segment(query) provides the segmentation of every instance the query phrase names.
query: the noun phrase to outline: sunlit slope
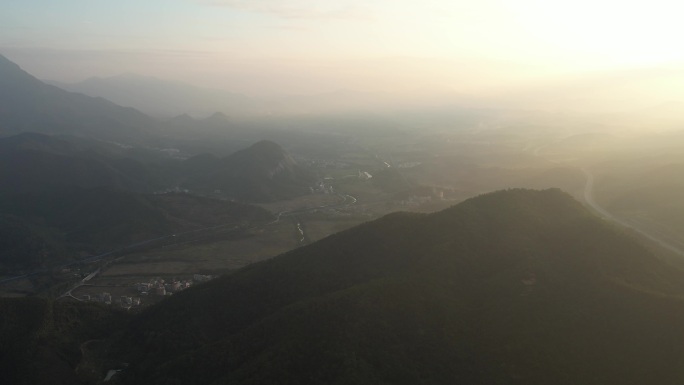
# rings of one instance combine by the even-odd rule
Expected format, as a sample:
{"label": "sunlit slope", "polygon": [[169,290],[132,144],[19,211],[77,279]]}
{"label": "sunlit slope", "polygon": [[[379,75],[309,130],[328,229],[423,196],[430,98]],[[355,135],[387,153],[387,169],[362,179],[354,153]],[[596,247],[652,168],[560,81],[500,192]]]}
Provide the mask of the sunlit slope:
{"label": "sunlit slope", "polygon": [[663,264],[629,237],[588,213],[580,204],[558,190],[510,190],[480,196],[438,213],[428,215],[397,213],[354,228],[180,294],[140,315],[117,343],[120,358],[132,364],[122,379],[127,383],[374,384],[382,383],[555,384],[678,384],[684,379],[681,363],[684,358],[684,304],[678,295],[684,292],[684,274]]}

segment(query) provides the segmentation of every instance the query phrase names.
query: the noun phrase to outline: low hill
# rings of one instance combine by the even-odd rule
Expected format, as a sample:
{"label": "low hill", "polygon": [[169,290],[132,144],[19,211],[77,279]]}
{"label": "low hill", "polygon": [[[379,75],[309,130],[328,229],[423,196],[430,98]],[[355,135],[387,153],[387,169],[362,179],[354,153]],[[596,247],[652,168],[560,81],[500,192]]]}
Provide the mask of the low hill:
{"label": "low hill", "polygon": [[114,346],[120,360],[132,363],[119,380],[132,384],[207,383],[256,384],[415,384],[420,383],[443,384],[679,384],[683,382],[684,336],[684,273],[663,264],[636,241],[592,215],[577,202],[558,190],[509,190],[479,196],[436,214],[396,213],[359,226],[179,294],[137,316]]}
{"label": "low hill", "polygon": [[279,145],[270,141],[262,140],[247,148],[222,158],[203,155],[185,161],[189,176],[183,186],[194,191],[207,192],[218,190],[227,195],[243,201],[262,202],[284,199],[308,193],[308,186],[313,180],[311,175],[298,165],[294,159]]}

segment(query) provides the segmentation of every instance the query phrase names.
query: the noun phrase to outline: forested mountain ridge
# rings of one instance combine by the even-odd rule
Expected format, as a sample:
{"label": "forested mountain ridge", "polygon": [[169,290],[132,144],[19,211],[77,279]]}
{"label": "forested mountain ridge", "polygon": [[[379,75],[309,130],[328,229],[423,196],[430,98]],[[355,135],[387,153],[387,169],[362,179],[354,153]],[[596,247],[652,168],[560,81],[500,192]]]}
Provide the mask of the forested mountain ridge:
{"label": "forested mountain ridge", "polygon": [[121,359],[133,363],[122,379],[126,383],[308,383],[374,383],[571,384],[677,384],[684,378],[680,365],[684,352],[678,348],[684,341],[683,273],[663,264],[633,239],[595,217],[560,190],[531,191],[511,190],[479,196],[444,211],[429,215],[397,213],[354,228],[180,294],[138,316],[116,345]]}
{"label": "forested mountain ridge", "polygon": [[48,193],[0,194],[0,270],[33,268],[73,259],[79,255],[98,253],[178,232],[195,230],[218,225],[240,225],[246,223],[264,223],[272,219],[272,215],[265,209],[255,206],[180,193],[158,194],[140,194],[106,188],[76,189]]}
{"label": "forested mountain ridge", "polygon": [[187,179],[181,185],[193,190],[210,192],[217,189],[230,196],[244,201],[259,202],[279,200],[309,193],[309,186],[314,180],[313,175],[301,167],[280,145],[268,140],[262,140],[244,149],[222,158],[202,155],[189,159],[185,162]]}
{"label": "forested mountain ridge", "polygon": [[122,149],[117,146],[101,142],[85,142],[79,138],[67,136],[61,137],[29,132],[0,139],[0,193],[21,193],[44,192],[77,188],[89,188],[106,187],[139,192],[151,192],[167,187],[172,179],[173,169],[169,161],[161,158],[150,161],[131,155],[133,150]]}
{"label": "forested mountain ridge", "polygon": [[[246,149],[223,158],[205,154],[186,160],[168,158],[150,151],[125,148],[107,143],[69,136],[53,136],[37,133],[22,133],[0,139],[0,273],[19,269],[32,268],[61,260],[69,254],[92,253],[180,231],[201,228],[218,222],[225,223],[268,219],[270,215],[264,209],[224,200],[228,198],[244,202],[280,200],[309,193],[310,174],[298,165],[282,147],[270,141],[261,141]],[[179,185],[196,194],[224,198],[219,200],[186,194],[151,194],[155,192],[180,191]]]}

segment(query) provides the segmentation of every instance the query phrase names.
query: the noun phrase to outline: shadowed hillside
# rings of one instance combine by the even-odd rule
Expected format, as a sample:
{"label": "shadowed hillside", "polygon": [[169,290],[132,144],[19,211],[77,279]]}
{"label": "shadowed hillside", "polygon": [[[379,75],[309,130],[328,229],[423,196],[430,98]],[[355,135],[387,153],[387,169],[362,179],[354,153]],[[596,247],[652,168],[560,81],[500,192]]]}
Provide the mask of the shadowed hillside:
{"label": "shadowed hillside", "polygon": [[0,139],[0,192],[6,193],[11,192],[43,192],[76,188],[110,187],[132,191],[150,192],[169,186],[173,174],[170,161],[157,154],[149,154],[102,142],[88,141],[73,137],[57,137],[34,133],[24,133]]}
{"label": "shadowed hillside", "polygon": [[218,190],[227,195],[240,200],[261,202],[279,200],[309,193],[309,184],[313,179],[309,173],[300,167],[288,153],[280,146],[274,142],[263,140],[245,149],[220,159],[212,156],[202,155],[190,159],[185,162],[188,178],[184,186],[194,191],[207,192]]}
{"label": "shadowed hillside", "polygon": [[446,210],[430,215],[399,213],[354,228],[180,294],[138,316],[116,345],[121,360],[133,363],[122,378],[126,383],[337,384],[417,383],[520,384],[679,384],[684,378],[680,363],[684,357],[684,305],[680,296],[684,291],[683,273],[661,263],[635,241],[588,213],[581,205],[559,190],[532,191],[510,190],[480,196]]}
{"label": "shadowed hillside", "polygon": [[262,222],[273,218],[269,212],[259,207],[183,194],[147,195],[100,188],[71,190],[49,193],[0,195],[0,227],[3,231],[0,236],[0,267],[19,268],[33,267],[85,253],[96,253],[174,233],[199,229],[211,226]]}
{"label": "shadowed hillside", "polygon": [[1,298],[0,306],[0,380],[3,384],[26,385],[43,383],[72,385],[93,383],[103,378],[100,372],[102,368],[88,365],[88,346],[98,343],[95,339],[107,337],[114,330],[122,325],[126,318],[123,312],[113,311],[102,305],[58,302],[37,298],[8,299]]}

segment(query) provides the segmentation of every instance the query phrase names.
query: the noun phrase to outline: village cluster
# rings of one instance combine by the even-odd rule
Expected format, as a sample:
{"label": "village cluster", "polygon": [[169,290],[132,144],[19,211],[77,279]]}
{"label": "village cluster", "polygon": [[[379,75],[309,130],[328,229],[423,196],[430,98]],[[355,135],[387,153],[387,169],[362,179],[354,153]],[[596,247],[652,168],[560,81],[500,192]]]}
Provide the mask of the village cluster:
{"label": "village cluster", "polygon": [[139,306],[143,303],[141,297],[145,297],[150,295],[161,296],[169,296],[184,290],[196,283],[206,282],[215,278],[215,276],[211,275],[194,274],[192,279],[180,280],[174,278],[168,281],[158,277],[154,278],[147,282],[136,283],[134,286],[139,296],[132,296],[122,295],[119,299],[115,298],[108,292],[103,292],[96,296],[92,296],[88,294],[81,296],[81,301],[86,301],[101,302],[108,305],[117,304],[124,308],[128,309]]}

